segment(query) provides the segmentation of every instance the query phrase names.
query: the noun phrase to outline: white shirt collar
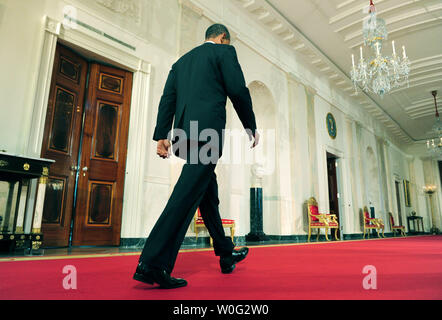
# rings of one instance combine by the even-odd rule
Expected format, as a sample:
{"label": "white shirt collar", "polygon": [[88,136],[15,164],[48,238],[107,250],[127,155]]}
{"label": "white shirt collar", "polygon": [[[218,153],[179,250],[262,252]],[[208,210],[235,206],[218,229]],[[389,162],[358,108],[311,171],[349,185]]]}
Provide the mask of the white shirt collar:
{"label": "white shirt collar", "polygon": [[217,44],[215,42],[211,41],[207,41],[204,43],[208,43]]}

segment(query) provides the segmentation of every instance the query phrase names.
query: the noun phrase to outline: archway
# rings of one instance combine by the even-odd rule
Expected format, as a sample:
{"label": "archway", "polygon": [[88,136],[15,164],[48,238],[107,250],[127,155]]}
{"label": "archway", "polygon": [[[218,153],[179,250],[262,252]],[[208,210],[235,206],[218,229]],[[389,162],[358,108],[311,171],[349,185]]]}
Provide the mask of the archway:
{"label": "archway", "polygon": [[263,194],[263,225],[264,233],[269,234],[279,234],[281,229],[281,223],[280,208],[280,194],[278,184],[279,180],[276,172],[278,165],[277,134],[277,109],[275,101],[271,92],[265,84],[259,81],[254,81],[250,83],[249,88],[253,103],[258,129],[261,135],[260,143],[252,152],[251,162],[246,164],[245,172],[245,185],[246,189],[257,186],[262,186]]}
{"label": "archway", "polygon": [[366,167],[366,181],[365,181],[367,188],[367,195],[368,207],[374,207],[377,218],[385,218],[382,216],[386,213],[382,213],[383,208],[381,205],[381,199],[380,197],[381,193],[379,179],[379,170],[375,154],[372,148],[368,146],[366,153],[367,166]]}

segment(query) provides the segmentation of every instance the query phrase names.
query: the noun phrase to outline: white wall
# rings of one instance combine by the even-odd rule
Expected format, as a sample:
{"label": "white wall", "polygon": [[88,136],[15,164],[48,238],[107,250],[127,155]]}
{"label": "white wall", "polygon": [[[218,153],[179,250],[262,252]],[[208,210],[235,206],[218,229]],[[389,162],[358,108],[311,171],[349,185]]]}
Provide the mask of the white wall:
{"label": "white wall", "polygon": [[0,110],[0,126],[1,130],[0,149],[13,153],[24,153],[30,128],[30,116],[33,102],[40,56],[39,54],[42,44],[42,22],[47,1],[38,1],[26,0],[22,1],[10,0],[0,0],[0,36],[1,42],[0,59],[0,72],[2,76],[0,82],[0,96],[2,100]]}

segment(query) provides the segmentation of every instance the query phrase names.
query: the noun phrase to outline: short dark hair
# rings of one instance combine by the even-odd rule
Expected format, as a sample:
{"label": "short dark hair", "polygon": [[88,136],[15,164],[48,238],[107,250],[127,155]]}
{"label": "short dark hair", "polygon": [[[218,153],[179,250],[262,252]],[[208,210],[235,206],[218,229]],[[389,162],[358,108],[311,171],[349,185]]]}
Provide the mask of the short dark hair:
{"label": "short dark hair", "polygon": [[224,33],[226,34],[226,39],[229,40],[230,40],[230,35],[229,31],[226,26],[225,26],[221,24],[214,24],[207,29],[206,34],[206,40],[212,38],[216,37]]}

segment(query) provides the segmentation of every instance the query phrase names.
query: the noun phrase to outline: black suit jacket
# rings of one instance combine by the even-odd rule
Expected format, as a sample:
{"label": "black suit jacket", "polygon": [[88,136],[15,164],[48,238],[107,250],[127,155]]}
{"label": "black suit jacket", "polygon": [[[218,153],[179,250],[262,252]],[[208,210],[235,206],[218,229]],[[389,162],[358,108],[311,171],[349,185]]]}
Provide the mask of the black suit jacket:
{"label": "black suit jacket", "polygon": [[174,118],[174,128],[183,130],[188,139],[192,139],[190,129],[192,120],[198,122],[198,136],[205,129],[214,129],[220,137],[218,147],[221,156],[223,142],[222,133],[226,123],[226,105],[227,97],[230,98],[244,128],[250,130],[254,136],[256,129],[256,122],[250,94],[245,82],[243,73],[239,64],[235,48],[229,45],[206,43],[195,48],[183,56],[173,65],[168,77],[159,106],[157,121],[153,139],[156,141],[169,138],[173,143],[177,142],[169,136]]}

